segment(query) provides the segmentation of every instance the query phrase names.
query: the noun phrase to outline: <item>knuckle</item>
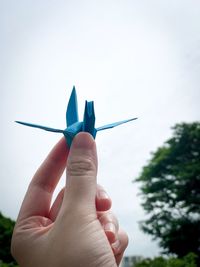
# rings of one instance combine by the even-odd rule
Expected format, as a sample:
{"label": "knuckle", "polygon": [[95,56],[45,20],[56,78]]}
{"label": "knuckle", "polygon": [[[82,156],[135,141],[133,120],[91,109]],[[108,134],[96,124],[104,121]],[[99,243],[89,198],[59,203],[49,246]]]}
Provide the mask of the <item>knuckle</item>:
{"label": "knuckle", "polygon": [[107,222],[105,223],[110,223],[114,224],[117,230],[119,229],[119,223],[117,218],[113,213],[112,211],[106,211],[108,212],[104,212],[98,217],[100,218],[98,218],[101,223]]}
{"label": "knuckle", "polygon": [[75,176],[79,176],[93,174],[96,168],[95,169],[95,165],[92,159],[93,158],[76,158],[78,159],[71,160],[68,165],[67,169],[68,175]]}

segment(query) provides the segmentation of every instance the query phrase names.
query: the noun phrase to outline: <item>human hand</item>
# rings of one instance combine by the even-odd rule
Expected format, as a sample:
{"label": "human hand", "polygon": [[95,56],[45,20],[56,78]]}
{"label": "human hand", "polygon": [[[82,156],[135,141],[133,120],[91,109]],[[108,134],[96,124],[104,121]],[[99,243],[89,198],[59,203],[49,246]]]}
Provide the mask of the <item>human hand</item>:
{"label": "human hand", "polygon": [[[118,266],[128,242],[127,234],[119,229],[117,220],[110,210],[111,202],[104,189],[96,184],[97,163],[97,159],[95,143],[92,137],[86,133],[80,133],[75,137],[70,150],[67,147],[64,138],[55,146],[34,176],[30,184],[22,205],[13,234],[11,248],[12,253],[15,258],[21,267],[75,267],[79,266],[86,267],[114,267]],[[52,206],[50,206],[53,192],[66,166],[67,160],[67,179],[65,188],[59,193]]]}

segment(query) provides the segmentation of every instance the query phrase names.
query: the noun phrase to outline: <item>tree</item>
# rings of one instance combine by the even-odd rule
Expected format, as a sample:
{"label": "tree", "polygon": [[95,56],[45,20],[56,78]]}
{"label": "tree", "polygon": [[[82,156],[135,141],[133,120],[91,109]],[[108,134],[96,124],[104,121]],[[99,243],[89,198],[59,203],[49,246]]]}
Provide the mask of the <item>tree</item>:
{"label": "tree", "polygon": [[0,213],[0,266],[3,266],[3,262],[6,263],[13,263],[14,261],[14,260],[11,255],[10,250],[10,246],[12,234],[15,223],[15,222],[10,219],[3,216],[1,212]]}
{"label": "tree", "polygon": [[142,259],[132,266],[135,267],[196,267],[196,260],[197,256],[193,253],[190,253],[181,259],[178,259],[174,257],[167,258],[159,257],[152,259],[146,258],[148,259]]}
{"label": "tree", "polygon": [[[143,198],[142,206],[148,215],[148,219],[140,223],[143,231],[153,236],[154,239],[158,239],[164,252],[169,253],[175,253],[178,257],[182,257],[191,252],[200,255],[200,123],[196,122],[188,124],[184,123],[175,125],[172,138],[166,141],[163,146],[158,148],[156,152],[152,153],[152,157],[148,163],[143,169],[141,175],[135,180],[141,183],[141,194]],[[199,257],[199,265],[200,267],[200,256]]]}

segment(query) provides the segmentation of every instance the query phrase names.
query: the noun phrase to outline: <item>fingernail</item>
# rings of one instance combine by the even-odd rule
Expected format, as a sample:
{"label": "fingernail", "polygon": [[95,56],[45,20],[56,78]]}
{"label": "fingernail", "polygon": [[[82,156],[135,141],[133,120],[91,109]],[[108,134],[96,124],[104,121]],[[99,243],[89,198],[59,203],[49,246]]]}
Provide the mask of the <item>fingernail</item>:
{"label": "fingernail", "polygon": [[101,199],[109,199],[109,197],[107,193],[105,191],[102,190],[98,191],[97,195],[98,193],[98,198]]}
{"label": "fingernail", "polygon": [[72,145],[75,148],[92,149],[94,146],[94,138],[89,134],[84,132],[80,132],[82,133],[77,134],[74,139]]}
{"label": "fingernail", "polygon": [[106,224],[105,223],[104,229],[107,233],[107,231],[115,233],[115,229],[116,229],[114,224],[110,222]]}
{"label": "fingernail", "polygon": [[112,248],[116,254],[120,249],[120,241],[118,239],[111,245],[112,247]]}

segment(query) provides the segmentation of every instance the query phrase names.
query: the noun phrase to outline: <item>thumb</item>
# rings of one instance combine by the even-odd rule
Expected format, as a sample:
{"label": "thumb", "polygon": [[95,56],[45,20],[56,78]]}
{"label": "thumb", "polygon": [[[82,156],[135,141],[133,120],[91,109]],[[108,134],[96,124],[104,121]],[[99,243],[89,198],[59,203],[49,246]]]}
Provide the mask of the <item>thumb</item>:
{"label": "thumb", "polygon": [[82,132],[76,135],[71,146],[67,162],[67,175],[66,190],[64,198],[64,204],[73,209],[77,207],[85,209],[91,207],[94,211],[95,209],[96,182],[97,168],[97,158],[96,147],[95,142],[93,138],[90,134]]}

